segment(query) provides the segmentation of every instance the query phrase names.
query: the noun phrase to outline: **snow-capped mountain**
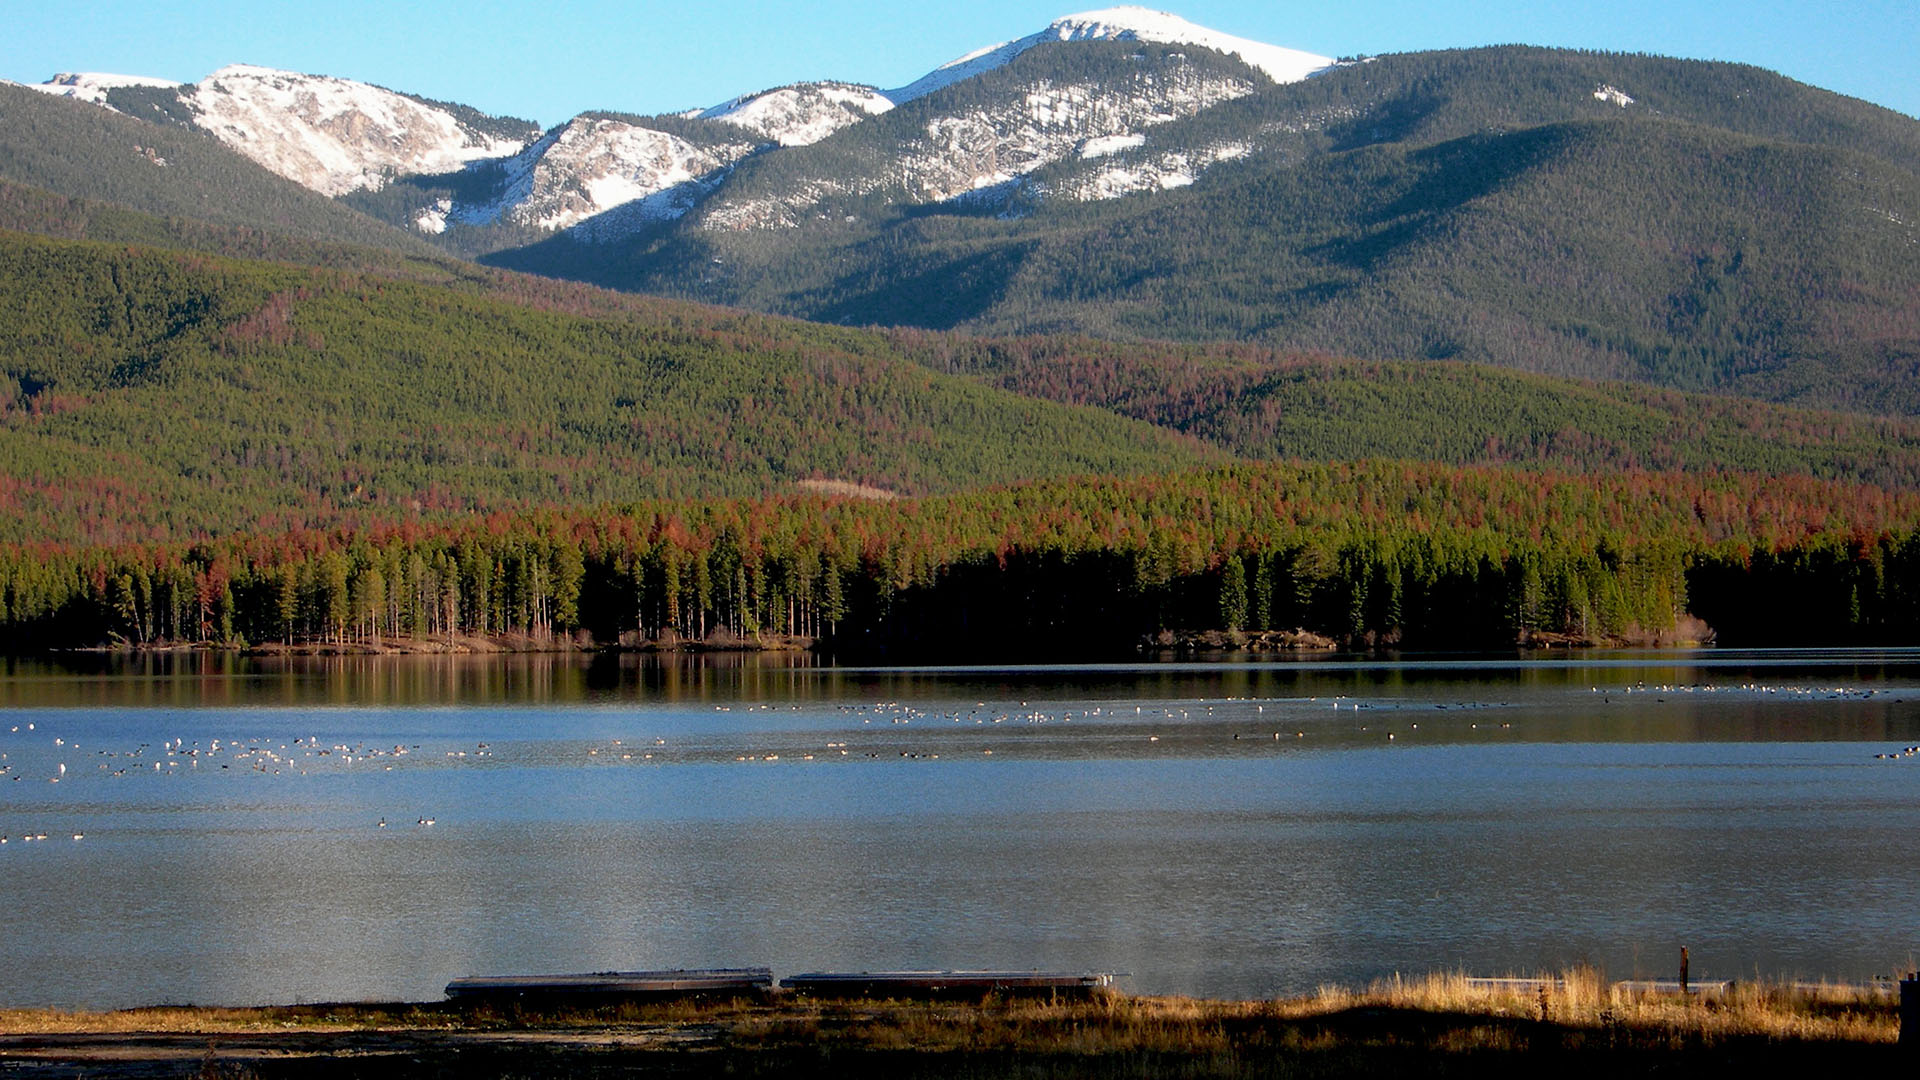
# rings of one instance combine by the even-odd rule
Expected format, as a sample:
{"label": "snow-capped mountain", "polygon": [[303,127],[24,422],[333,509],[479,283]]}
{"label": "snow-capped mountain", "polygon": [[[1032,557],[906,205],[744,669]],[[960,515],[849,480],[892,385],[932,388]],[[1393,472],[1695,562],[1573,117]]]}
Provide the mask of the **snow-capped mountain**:
{"label": "snow-capped mountain", "polygon": [[[344,79],[235,64],[189,85],[137,76],[62,73],[37,89],[196,127],[280,175],[330,196],[381,188],[395,176],[431,176],[480,167],[493,182],[433,190],[399,223],[432,235],[456,225],[572,230],[579,239],[610,240],[691,213],[703,227],[728,230],[793,227],[836,198],[884,193],[889,202],[933,203],[1007,185],[1057,161],[1121,154],[1103,177],[1050,189],[1061,198],[1100,198],[1187,182],[1210,164],[1245,152],[1245,146],[1149,147],[1159,164],[1137,160],[1148,130],[1253,92],[1262,84],[1297,81],[1335,65],[1332,59],[1227,35],[1145,7],[1119,7],[1062,17],[1036,33],[970,53],[895,91],[836,81],[800,83],[748,94],[711,108],[655,119],[589,112],[542,134],[530,126]],[[1013,65],[1039,47],[1077,42],[1133,42],[1152,47],[1128,71],[1032,76],[987,98],[937,105],[940,91]],[[730,191],[731,170],[749,156],[799,152],[872,127],[907,103],[917,104],[912,123],[888,123],[857,170],[830,154],[799,165],[783,190]]]}
{"label": "snow-capped mountain", "polygon": [[391,175],[450,171],[473,161],[507,156],[519,151],[537,132],[525,124],[476,123],[490,118],[458,116],[453,109],[352,80],[289,72],[249,65],[231,65],[192,85],[135,76],[62,73],[37,89],[116,108],[114,91],[132,89],[165,91],[177,96],[179,108],[172,113],[274,172],[324,194],[335,195],[362,188],[379,188]]}
{"label": "snow-capped mountain", "polygon": [[908,102],[955,83],[1002,66],[1038,44],[1059,41],[1132,41],[1197,46],[1236,56],[1277,83],[1297,82],[1336,64],[1332,58],[1253,41],[1201,27],[1175,15],[1138,6],[1123,6],[1061,17],[1037,33],[972,52],[938,68],[907,86],[886,93],[895,104]]}
{"label": "snow-capped mountain", "polygon": [[[1256,91],[1260,85],[1299,81],[1336,65],[1334,59],[1219,33],[1169,14],[1138,7],[1120,7],[1062,17],[1037,33],[970,53],[899,89],[881,92],[838,84],[811,84],[744,98],[698,115],[719,119],[774,114],[785,123],[759,126],[785,147],[809,145],[856,123],[871,124],[897,106],[929,99],[942,90],[1006,67],[1040,45],[1079,42],[1124,42],[1191,47],[1225,55],[1245,66],[1231,72],[1176,51],[1136,56],[1134,70],[1075,78],[1036,77],[993,97],[946,109],[934,105],[911,127],[888,122],[880,139],[884,165],[848,172],[845,161],[826,156],[788,173],[781,189],[736,192],[721,184],[695,211],[699,227],[729,231],[796,227],[838,199],[885,193],[892,202],[933,203],[1005,188],[1049,164],[1079,156],[1091,159],[1144,144],[1147,130]],[[1087,182],[1058,186],[1050,193],[1072,199],[1104,198],[1187,183],[1212,164],[1247,153],[1243,141],[1160,150],[1154,160],[1119,163]],[[822,109],[822,98],[842,106],[837,114]],[[823,113],[837,125],[823,132],[819,120]],[[798,128],[804,139],[783,134]]]}

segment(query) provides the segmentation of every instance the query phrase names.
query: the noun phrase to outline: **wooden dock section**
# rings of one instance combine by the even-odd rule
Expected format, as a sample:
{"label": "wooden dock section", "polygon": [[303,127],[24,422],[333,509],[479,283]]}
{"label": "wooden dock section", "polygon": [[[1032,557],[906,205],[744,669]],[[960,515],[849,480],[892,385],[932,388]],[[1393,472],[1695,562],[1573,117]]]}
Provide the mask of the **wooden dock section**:
{"label": "wooden dock section", "polygon": [[904,998],[978,998],[994,993],[1028,996],[1065,995],[1086,995],[1111,986],[1115,974],[1094,972],[988,971],[892,971],[888,972],[814,972],[783,978],[780,986],[792,992],[824,997]]}
{"label": "wooden dock section", "polygon": [[654,999],[706,995],[718,996],[762,993],[772,988],[772,971],[767,968],[636,971],[554,975],[475,976],[455,979],[444,988],[449,1000],[525,999],[564,1000],[634,998]]}

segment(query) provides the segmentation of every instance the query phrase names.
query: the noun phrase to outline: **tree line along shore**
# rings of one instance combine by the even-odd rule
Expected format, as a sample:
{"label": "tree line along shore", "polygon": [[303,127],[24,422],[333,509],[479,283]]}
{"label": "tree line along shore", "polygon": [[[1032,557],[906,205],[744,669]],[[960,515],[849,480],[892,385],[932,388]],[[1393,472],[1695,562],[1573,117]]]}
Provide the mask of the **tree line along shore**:
{"label": "tree line along shore", "polygon": [[14,545],[0,549],[0,646],[13,651],[109,645],[347,646],[388,640],[616,643],[814,641],[848,653],[1016,651],[1049,655],[1128,652],[1158,635],[1210,629],[1235,638],[1292,630],[1344,645],[1454,648],[1536,642],[1662,642],[1716,634],[1722,644],[1907,642],[1920,635],[1920,494],[1827,480],[1742,474],[1604,473],[1366,462],[1246,465],[1148,477],[1068,479],[890,502],[827,496],[653,502],[348,529],[229,536],[192,543],[118,546]]}

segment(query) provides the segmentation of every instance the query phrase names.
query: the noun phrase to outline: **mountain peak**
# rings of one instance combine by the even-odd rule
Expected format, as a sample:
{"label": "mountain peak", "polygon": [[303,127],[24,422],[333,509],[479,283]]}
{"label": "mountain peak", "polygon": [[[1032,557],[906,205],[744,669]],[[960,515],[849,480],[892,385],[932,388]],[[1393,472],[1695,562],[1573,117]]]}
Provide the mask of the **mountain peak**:
{"label": "mountain peak", "polygon": [[1005,64],[1037,44],[1060,41],[1132,41],[1192,45],[1234,55],[1278,83],[1297,82],[1336,64],[1333,58],[1246,39],[1205,28],[1173,14],[1139,6],[1120,6],[1059,17],[1043,30],[1015,40],[977,50],[948,63],[907,86],[887,92],[888,97],[901,104]]}
{"label": "mountain peak", "polygon": [[693,114],[699,118],[717,120],[762,133],[784,146],[806,145],[818,141],[842,127],[893,108],[893,102],[882,92],[870,86],[834,81],[823,81],[792,84],[738,97],[723,104]]}
{"label": "mountain peak", "polygon": [[330,76],[321,76],[258,65],[243,63],[234,63],[222,67],[210,74],[205,81],[236,78],[282,78],[305,79],[334,79]]}
{"label": "mountain peak", "polygon": [[170,80],[141,76],[88,72],[63,72],[55,75],[44,83],[27,85],[34,89],[54,95],[70,97],[96,104],[104,104],[110,90],[127,87],[179,88],[183,84]]}

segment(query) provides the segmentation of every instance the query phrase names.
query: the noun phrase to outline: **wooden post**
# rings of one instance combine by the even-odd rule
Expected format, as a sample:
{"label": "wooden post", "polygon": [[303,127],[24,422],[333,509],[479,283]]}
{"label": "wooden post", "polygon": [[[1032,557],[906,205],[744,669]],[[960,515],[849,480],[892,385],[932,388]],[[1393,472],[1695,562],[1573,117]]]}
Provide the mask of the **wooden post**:
{"label": "wooden post", "polygon": [[1679,981],[1681,993],[1685,994],[1689,992],[1689,956],[1688,947],[1682,946],[1681,951]]}
{"label": "wooden post", "polygon": [[1913,972],[1900,982],[1900,1016],[1899,1045],[1911,1056],[1920,1056],[1920,972]]}

